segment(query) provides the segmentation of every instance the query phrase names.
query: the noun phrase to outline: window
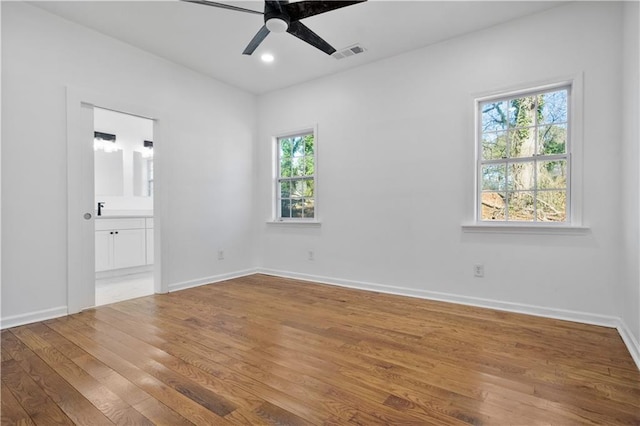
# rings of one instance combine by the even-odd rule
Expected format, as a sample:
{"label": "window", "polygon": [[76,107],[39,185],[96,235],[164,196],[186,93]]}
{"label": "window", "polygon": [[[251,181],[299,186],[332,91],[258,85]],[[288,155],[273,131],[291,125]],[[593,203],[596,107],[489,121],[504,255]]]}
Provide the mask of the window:
{"label": "window", "polygon": [[276,204],[277,220],[286,221],[293,221],[314,220],[316,216],[316,148],[315,133],[313,129],[275,138],[277,145],[276,149],[277,155]]}
{"label": "window", "polygon": [[520,93],[516,95],[486,98],[477,102],[477,121],[477,218],[478,222],[566,223],[570,222],[570,171],[571,167],[570,146],[570,106],[571,86],[561,86],[542,90]]}

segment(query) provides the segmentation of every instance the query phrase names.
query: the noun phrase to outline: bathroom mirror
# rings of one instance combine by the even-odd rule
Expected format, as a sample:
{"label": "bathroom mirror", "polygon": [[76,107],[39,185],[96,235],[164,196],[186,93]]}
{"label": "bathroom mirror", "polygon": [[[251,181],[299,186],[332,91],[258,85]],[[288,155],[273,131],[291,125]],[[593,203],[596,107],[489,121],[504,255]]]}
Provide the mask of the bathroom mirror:
{"label": "bathroom mirror", "polygon": [[133,151],[133,195],[139,197],[148,197],[152,196],[153,190],[153,157],[144,156],[140,151]]}
{"label": "bathroom mirror", "polygon": [[95,192],[96,196],[122,196],[124,187],[123,150],[109,152],[98,150],[94,152],[95,182]]}

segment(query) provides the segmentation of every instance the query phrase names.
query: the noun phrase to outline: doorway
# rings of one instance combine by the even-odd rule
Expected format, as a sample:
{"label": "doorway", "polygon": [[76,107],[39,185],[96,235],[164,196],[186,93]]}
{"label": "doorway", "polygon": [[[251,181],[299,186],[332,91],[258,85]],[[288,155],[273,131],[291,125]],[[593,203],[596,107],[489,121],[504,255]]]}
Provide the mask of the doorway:
{"label": "doorway", "polygon": [[153,239],[154,219],[153,210],[154,164],[153,120],[106,109],[94,107],[94,187],[96,212],[95,219],[95,305],[98,306],[153,294],[154,290],[153,277]]}
{"label": "doorway", "polygon": [[[67,110],[67,214],[68,218],[67,269],[67,313],[72,314],[94,306],[96,302],[96,217],[98,208],[95,195],[94,157],[95,153],[92,141],[95,142],[94,112],[98,109],[121,112],[134,116],[151,120],[153,129],[152,138],[154,152],[152,209],[153,217],[145,218],[144,235],[151,240],[148,246],[153,259],[152,275],[153,289],[154,293],[167,293],[167,286],[162,259],[163,248],[162,235],[163,218],[166,214],[162,206],[165,198],[161,162],[163,127],[156,111],[150,107],[97,92],[68,86],[66,90]],[[107,232],[118,232],[118,236],[130,236],[135,234],[112,229]],[[116,213],[117,202],[112,199],[109,205],[112,213]],[[130,241],[124,245],[125,238],[120,245],[129,248],[134,246]],[[133,224],[129,224],[122,229],[132,229]],[[139,230],[141,225],[139,220],[135,225]],[[130,264],[123,267],[135,267]]]}

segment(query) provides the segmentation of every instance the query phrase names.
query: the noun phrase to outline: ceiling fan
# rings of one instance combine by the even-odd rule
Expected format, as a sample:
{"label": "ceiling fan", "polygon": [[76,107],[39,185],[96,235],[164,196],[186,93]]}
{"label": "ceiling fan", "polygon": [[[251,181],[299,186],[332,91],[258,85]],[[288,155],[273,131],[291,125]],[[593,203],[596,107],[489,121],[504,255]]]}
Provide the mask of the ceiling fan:
{"label": "ceiling fan", "polygon": [[264,12],[257,11],[223,3],[205,0],[183,0],[183,1],[248,13],[263,15],[265,23],[249,43],[242,54],[251,55],[270,32],[281,33],[285,31],[331,56],[337,50],[306,26],[299,21],[305,18],[366,1],[367,0],[349,1],[300,1],[291,3],[287,0],[265,0]]}

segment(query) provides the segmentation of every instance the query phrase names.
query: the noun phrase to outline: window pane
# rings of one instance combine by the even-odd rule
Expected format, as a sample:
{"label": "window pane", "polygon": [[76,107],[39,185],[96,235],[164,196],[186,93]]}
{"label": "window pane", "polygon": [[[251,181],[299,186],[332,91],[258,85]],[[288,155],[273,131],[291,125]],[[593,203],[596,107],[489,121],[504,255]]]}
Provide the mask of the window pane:
{"label": "window pane", "polygon": [[570,168],[569,113],[569,87],[533,92],[514,98],[507,93],[504,98],[480,103],[476,118],[478,134],[480,138],[477,154],[479,158],[478,167],[479,220],[495,220],[529,222],[566,222],[568,208],[568,176]]}
{"label": "window pane", "polygon": [[566,151],[567,129],[566,124],[562,124],[558,125],[551,125],[538,127],[538,154],[543,155],[564,154]]}
{"label": "window pane", "polygon": [[315,208],[314,203],[314,199],[306,198],[303,202],[304,208],[303,213],[303,217],[308,218],[313,218],[314,216],[314,212]]}
{"label": "window pane", "polygon": [[534,221],[534,199],[533,192],[508,192],[508,212],[510,221]]}
{"label": "window pane", "polygon": [[311,133],[310,135],[306,135],[304,138],[305,142],[305,155],[308,156],[312,156],[314,153],[314,137]]}
{"label": "window pane", "polygon": [[539,221],[550,222],[566,222],[566,198],[567,194],[566,191],[542,191],[537,193],[537,218]]}
{"label": "window pane", "polygon": [[291,140],[288,138],[282,138],[280,139],[279,140],[280,152],[279,154],[280,158],[286,158],[291,157],[292,153],[292,147]]}
{"label": "window pane", "polygon": [[282,158],[280,162],[280,177],[290,177],[291,175],[291,158],[289,157],[287,158]]}
{"label": "window pane", "polygon": [[281,217],[286,218],[292,217],[291,216],[291,209],[290,211],[291,201],[288,199],[285,199],[281,200]]}
{"label": "window pane", "polygon": [[492,164],[488,165],[482,165],[482,190],[484,191],[488,190],[495,191],[504,191],[506,182],[506,168],[505,164]]}
{"label": "window pane", "polygon": [[303,201],[299,199],[295,200],[291,200],[291,217],[295,218],[299,218],[302,217],[303,207]]}
{"label": "window pane", "polygon": [[292,139],[292,148],[293,156],[296,157],[300,157],[304,156],[305,147],[305,143],[303,137],[298,136],[293,138]]}
{"label": "window pane", "polygon": [[288,181],[283,181],[285,182],[280,182],[280,198],[289,198],[291,195],[290,182]]}
{"label": "window pane", "polygon": [[314,197],[314,185],[315,181],[309,179],[305,181],[303,193],[305,197]]}
{"label": "window pane", "polygon": [[278,138],[277,143],[278,156],[277,163],[279,170],[276,205],[281,218],[313,218],[315,213],[315,147],[314,134],[310,133]]}
{"label": "window pane", "polygon": [[506,158],[506,132],[489,132],[482,135],[482,159],[486,160],[491,159],[497,159]]}
{"label": "window pane", "polygon": [[299,157],[295,157],[291,159],[291,176],[303,176],[304,174],[305,163],[304,158]]}
{"label": "window pane", "polygon": [[567,97],[568,93],[566,89],[564,89],[559,91],[551,92],[540,95],[539,99],[541,114],[540,122],[545,124],[558,123],[567,123]]}
{"label": "window pane", "polygon": [[497,101],[499,102],[486,103],[481,105],[482,117],[482,132],[491,131],[503,130],[507,128],[507,101]]}
{"label": "window pane", "polygon": [[510,128],[519,128],[531,126],[536,124],[536,96],[528,96],[520,98],[512,99],[509,103],[508,120]]}
{"label": "window pane", "polygon": [[496,192],[482,192],[481,197],[481,220],[506,220],[505,209],[505,194]]}
{"label": "window pane", "polygon": [[312,176],[315,172],[315,170],[314,157],[312,156],[308,157],[304,157],[304,175],[307,176]]}
{"label": "window pane", "polygon": [[520,128],[511,130],[508,132],[509,142],[509,155],[511,158],[526,157],[530,157],[534,155],[535,151],[535,127],[528,127],[524,128]]}
{"label": "window pane", "polygon": [[292,180],[291,182],[290,180],[291,197],[302,197],[303,195],[303,183],[305,183],[301,180]]}
{"label": "window pane", "polygon": [[522,162],[520,163],[511,163],[508,168],[507,187],[510,190],[527,190],[534,189],[535,185],[534,162]]}
{"label": "window pane", "polygon": [[542,161],[538,162],[538,189],[565,189],[567,186],[567,165],[566,160],[558,160],[556,161]]}

